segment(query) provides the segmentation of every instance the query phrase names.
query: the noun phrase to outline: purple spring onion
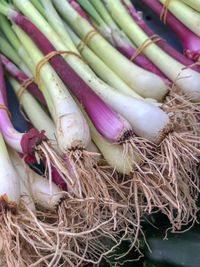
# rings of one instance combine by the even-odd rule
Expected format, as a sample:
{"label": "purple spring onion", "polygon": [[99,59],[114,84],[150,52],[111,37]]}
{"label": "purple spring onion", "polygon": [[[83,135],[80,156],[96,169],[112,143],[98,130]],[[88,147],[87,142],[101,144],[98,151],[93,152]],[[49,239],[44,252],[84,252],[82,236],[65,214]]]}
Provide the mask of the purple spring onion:
{"label": "purple spring onion", "polygon": [[[3,55],[0,55],[1,60],[7,72],[8,71],[21,85],[29,79],[27,75],[19,69],[17,67],[15,64]],[[34,82],[32,82],[27,86],[27,90],[35,96],[41,103],[46,104],[46,102],[43,96],[43,95],[37,86]]]}
{"label": "purple spring onion", "polygon": [[[167,13],[166,22],[169,27],[173,30],[180,40],[185,54],[187,57],[195,61],[197,61],[200,55],[200,38],[175,17],[169,10]],[[153,12],[160,16],[163,6],[158,0],[140,0],[145,4],[149,7],[149,8],[153,10]]]}
{"label": "purple spring onion", "polygon": [[[156,33],[151,29],[149,27],[143,19],[142,17],[142,13],[137,11],[129,0],[122,0],[122,2],[126,7],[134,21],[138,24],[148,36],[152,36]],[[168,43],[167,41],[161,40],[156,43],[160,48],[161,48],[175,59],[181,63],[186,66],[189,66],[193,64],[193,61],[182,54]],[[200,72],[200,67],[198,66],[192,66],[191,68],[196,71]]]}
{"label": "purple spring onion", "polygon": [[[47,139],[46,138],[44,134],[44,131],[40,133],[37,129],[33,128],[28,132],[26,133],[20,133],[14,129],[14,128],[9,117],[8,111],[5,109],[1,108],[0,111],[0,130],[7,144],[8,144],[16,150],[27,155],[33,160],[34,156],[34,151],[36,145]],[[6,104],[4,100],[4,96],[6,91],[1,60],[0,63],[0,103],[2,107],[7,105]]]}
{"label": "purple spring onion", "polygon": [[[125,56],[129,59],[131,59],[134,63],[142,68],[160,76],[167,85],[168,85],[172,84],[170,82],[160,70],[149,60],[143,55],[141,53],[135,57],[133,58],[132,58],[133,56],[136,52],[136,50],[128,39],[126,35],[121,31],[112,19],[111,17],[104,6],[101,2],[92,1],[90,6],[88,2],[84,2],[85,6],[82,7],[88,8],[87,10],[89,14],[93,17],[97,19],[97,25],[95,24],[96,28],[101,32],[108,41],[116,47],[118,51],[119,51]],[[91,10],[90,12],[90,7],[92,7],[93,7],[93,4],[96,9],[94,9],[97,14],[95,17]],[[82,1],[79,2],[82,3]],[[98,4],[97,6],[95,5]]]}
{"label": "purple spring onion", "polygon": [[[113,142],[120,142],[126,140],[132,133],[132,129],[129,123],[120,115],[115,112],[98,97],[80,77],[76,73],[66,62],[61,55],[57,55],[52,57],[49,61],[52,66],[60,76],[64,82],[71,90],[76,96],[83,105],[86,111],[90,117],[94,124],[97,129],[104,137]],[[36,44],[42,52],[46,55],[56,50],[46,37],[42,34],[38,28],[24,16],[23,16],[18,12],[12,9],[9,9],[11,16],[10,15],[11,20],[27,33],[27,34]]]}

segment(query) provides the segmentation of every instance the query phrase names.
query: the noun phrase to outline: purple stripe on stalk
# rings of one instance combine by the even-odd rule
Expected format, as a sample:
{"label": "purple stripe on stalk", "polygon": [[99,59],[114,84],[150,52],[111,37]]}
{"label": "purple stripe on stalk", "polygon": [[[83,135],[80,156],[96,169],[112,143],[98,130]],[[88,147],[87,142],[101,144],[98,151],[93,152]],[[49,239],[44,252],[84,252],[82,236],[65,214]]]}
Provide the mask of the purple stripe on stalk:
{"label": "purple stripe on stalk", "polygon": [[0,77],[1,75],[0,80],[0,84],[1,90],[0,88],[1,100],[1,104],[4,104],[7,108],[8,106],[8,104],[7,99],[5,86],[4,81],[3,72],[2,65],[2,61],[0,57],[0,66],[1,64],[0,69],[1,67],[0,72]]}
{"label": "purple stripe on stalk", "polygon": [[[63,81],[76,96],[84,107],[88,115],[92,121],[99,133],[112,142],[120,142],[126,140],[128,136],[132,135],[132,129],[129,123],[122,116],[118,114],[102,101],[102,99],[93,92],[90,88],[78,75],[68,64],[61,55],[57,55],[52,57],[49,61],[52,66],[59,75]],[[41,51],[46,55],[56,50],[54,47],[41,31],[31,22],[24,16],[23,16],[18,12],[14,10],[11,18],[13,22],[17,24],[20,28],[24,30],[28,36],[32,39]]]}
{"label": "purple stripe on stalk", "polygon": [[[7,110],[0,108],[0,130],[4,138],[6,143],[19,152],[26,154],[30,161],[35,161],[34,152],[34,150],[35,146],[42,142],[43,140],[47,140],[44,134],[44,131],[40,132],[37,129],[33,128],[28,132],[26,133],[20,133],[16,131],[12,124],[8,114]],[[1,106],[6,104],[4,100],[4,95],[6,95],[6,90],[2,64],[1,59],[0,62],[0,102]]]}
{"label": "purple stripe on stalk", "polygon": [[[20,152],[22,152],[21,146],[20,148],[21,150],[18,149],[18,148],[23,136],[24,135],[15,130],[13,126],[6,110],[1,108],[0,109],[0,130],[7,144],[8,144],[19,151]],[[1,60],[0,61],[0,104],[3,105],[7,106],[7,102],[5,102],[6,93],[5,80],[4,82],[3,70]]]}
{"label": "purple stripe on stalk", "polygon": [[[173,47],[166,41],[161,41],[163,40],[159,41],[156,44],[161,48],[167,53],[175,59],[181,63],[186,66],[189,66],[193,64],[193,61],[190,59],[186,57]],[[133,6],[132,5],[128,5],[124,0],[122,0],[122,3],[125,5],[129,12],[131,16],[141,29],[149,36],[151,36],[155,34],[156,33],[152,31],[143,19],[142,16],[142,12],[137,12]],[[194,70],[200,72],[200,67],[198,66],[192,66],[194,67],[190,67]]]}
{"label": "purple stripe on stalk", "polygon": [[67,191],[67,185],[58,172],[56,168],[52,165],[51,164],[52,178],[53,182],[62,189],[62,190]]}
{"label": "purple stripe on stalk", "polygon": [[[52,180],[55,184],[61,188],[62,190],[67,191],[67,185],[59,173],[55,167],[51,164],[51,168]],[[46,159],[44,157],[43,161],[45,165],[46,163]]]}
{"label": "purple stripe on stalk", "polygon": [[[67,186],[66,184],[58,172],[56,168],[52,165],[51,164],[52,180],[56,185],[58,185],[62,190],[66,191],[67,190]],[[28,162],[26,157],[23,153],[19,153],[17,154],[21,157],[20,158],[25,160],[25,162]],[[44,158],[43,157],[43,161],[44,165],[46,163],[46,159]]]}
{"label": "purple stripe on stalk", "polygon": [[[197,61],[200,56],[200,38],[189,29],[181,22],[169,11],[167,13],[166,24],[172,29],[180,40],[185,54],[186,56],[195,61]],[[153,10],[153,12],[160,16],[163,6],[158,0],[140,0],[144,3],[151,9]]]}
{"label": "purple stripe on stalk", "polygon": [[[16,65],[3,55],[0,54],[1,60],[6,70],[21,84],[23,84],[29,77],[19,69],[18,69]],[[46,102],[44,97],[42,93],[39,89],[35,82],[33,82],[27,86],[27,90],[34,96],[42,103],[45,105],[46,105]]]}
{"label": "purple stripe on stalk", "polygon": [[88,16],[86,14],[79,4],[75,1],[73,0],[67,0],[70,4],[77,12],[80,16],[88,21],[93,28],[95,28],[94,24],[92,22]]}

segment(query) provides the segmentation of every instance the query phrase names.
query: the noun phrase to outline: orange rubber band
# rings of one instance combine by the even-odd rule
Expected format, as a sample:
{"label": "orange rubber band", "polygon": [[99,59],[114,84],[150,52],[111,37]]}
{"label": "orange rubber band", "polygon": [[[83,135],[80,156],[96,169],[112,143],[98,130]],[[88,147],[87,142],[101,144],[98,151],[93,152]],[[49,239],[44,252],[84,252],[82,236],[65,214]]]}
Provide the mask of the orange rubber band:
{"label": "orange rubber band", "polygon": [[0,109],[4,109],[7,113],[10,119],[11,119],[11,114],[6,105],[2,104],[0,104]]}
{"label": "orange rubber band", "polygon": [[151,36],[144,41],[135,52],[131,58],[130,60],[133,61],[134,61],[134,60],[138,55],[142,53],[144,49],[148,47],[150,45],[157,42],[162,40],[163,42],[164,40],[164,39],[158,35],[156,34],[155,34]]}
{"label": "orange rubber band", "polygon": [[88,45],[91,40],[96,34],[100,34],[101,36],[100,32],[96,31],[98,30],[93,29],[91,30],[87,33],[86,33],[80,42],[77,46],[78,50],[82,53],[83,50],[86,45]]}
{"label": "orange rubber band", "polygon": [[29,78],[27,79],[22,83],[20,88],[17,92],[16,94],[18,99],[19,99],[19,102],[21,106],[21,99],[23,94],[29,85],[33,82],[34,82],[34,78]]}
{"label": "orange rubber band", "polygon": [[170,2],[170,0],[165,0],[165,4],[164,2],[163,7],[160,15],[160,19],[162,22],[162,19],[165,25],[166,23],[168,9]]}
{"label": "orange rubber band", "polygon": [[189,69],[195,66],[200,66],[200,61],[196,61],[198,62],[194,62],[193,64],[183,67],[181,70]]}
{"label": "orange rubber band", "polygon": [[35,74],[36,76],[36,82],[38,86],[38,87],[41,91],[40,80],[40,73],[41,69],[50,59],[56,55],[64,54],[73,55],[77,57],[81,60],[86,64],[88,64],[80,55],[72,51],[53,51],[51,52],[45,56],[37,63],[36,68]]}
{"label": "orange rubber band", "polygon": [[34,82],[34,78],[29,78],[25,80],[21,85],[21,86],[17,92],[16,95],[19,101],[19,109],[22,115],[26,121],[30,122],[29,118],[28,118],[23,110],[22,105],[22,96],[29,85],[33,82]]}

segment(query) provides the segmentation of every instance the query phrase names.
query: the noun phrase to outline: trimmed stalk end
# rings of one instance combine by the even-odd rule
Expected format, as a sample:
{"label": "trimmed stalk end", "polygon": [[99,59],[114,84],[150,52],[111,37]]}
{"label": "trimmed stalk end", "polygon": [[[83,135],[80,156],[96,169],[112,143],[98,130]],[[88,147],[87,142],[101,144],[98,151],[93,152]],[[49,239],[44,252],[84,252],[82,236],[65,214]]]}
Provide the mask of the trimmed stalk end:
{"label": "trimmed stalk end", "polygon": [[132,135],[133,137],[133,131],[131,126],[130,123],[119,114],[118,115],[118,116],[122,123],[122,126],[120,132],[118,132],[118,134],[115,139],[118,143],[121,143],[127,141]]}
{"label": "trimmed stalk end", "polygon": [[158,135],[155,141],[155,144],[158,145],[163,141],[167,134],[173,130],[173,125],[170,121],[158,134]]}
{"label": "trimmed stalk end", "polygon": [[26,157],[26,160],[33,161],[35,161],[34,153],[35,149],[36,146],[40,145],[43,141],[47,141],[47,138],[44,133],[46,132],[44,130],[40,132],[35,128],[32,128],[31,130],[23,135],[21,142],[21,146],[24,153],[25,154],[27,155],[28,159]]}
{"label": "trimmed stalk end", "polygon": [[133,131],[131,130],[126,130],[123,135],[119,140],[119,143],[123,143],[130,139],[130,137],[134,136],[133,135]]}
{"label": "trimmed stalk end", "polygon": [[185,55],[190,59],[194,61],[199,61],[200,59],[200,50],[198,51],[192,51],[189,49],[185,49],[184,52]]}

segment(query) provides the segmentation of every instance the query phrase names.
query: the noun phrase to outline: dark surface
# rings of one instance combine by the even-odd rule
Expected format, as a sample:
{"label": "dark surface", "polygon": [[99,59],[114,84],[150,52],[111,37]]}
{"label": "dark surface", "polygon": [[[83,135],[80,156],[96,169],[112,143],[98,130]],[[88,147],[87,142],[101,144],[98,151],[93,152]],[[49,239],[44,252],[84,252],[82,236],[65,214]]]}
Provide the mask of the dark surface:
{"label": "dark surface", "polygon": [[9,109],[12,115],[12,121],[15,128],[19,131],[24,131],[28,129],[27,124],[20,112],[19,109],[18,101],[13,90],[12,91],[11,87],[7,81],[6,85],[7,91],[7,97],[8,101]]}
{"label": "dark surface", "polygon": [[165,39],[173,46],[180,51],[182,51],[182,48],[180,43],[178,39],[174,33],[163,23],[160,20],[150,9],[140,2],[140,0],[132,0],[133,3],[135,7],[138,11],[142,11],[144,19],[148,24],[154,31]]}

